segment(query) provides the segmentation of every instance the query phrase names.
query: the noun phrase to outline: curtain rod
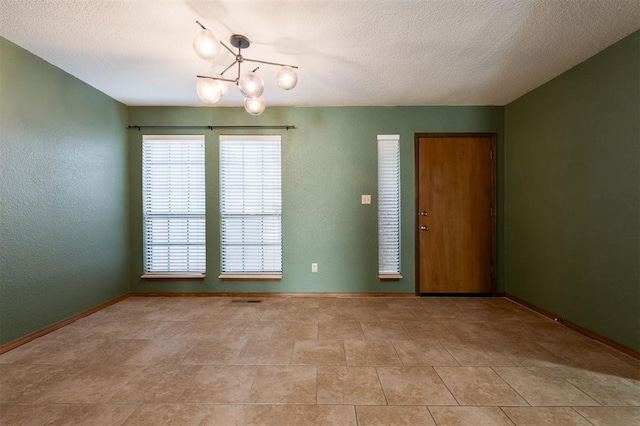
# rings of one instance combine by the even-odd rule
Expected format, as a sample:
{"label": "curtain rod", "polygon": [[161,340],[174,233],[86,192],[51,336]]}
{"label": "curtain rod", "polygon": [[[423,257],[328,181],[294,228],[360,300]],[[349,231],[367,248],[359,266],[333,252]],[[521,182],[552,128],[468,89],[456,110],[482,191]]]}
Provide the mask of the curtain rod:
{"label": "curtain rod", "polygon": [[252,125],[238,126],[223,126],[205,125],[189,126],[167,125],[130,125],[125,128],[128,129],[136,129],[139,131],[142,129],[147,129],[151,128],[156,129],[168,129],[172,128],[189,129],[207,129],[211,130],[218,129],[282,129],[287,130],[296,129],[295,125],[267,125],[261,126],[257,125],[251,126]]}

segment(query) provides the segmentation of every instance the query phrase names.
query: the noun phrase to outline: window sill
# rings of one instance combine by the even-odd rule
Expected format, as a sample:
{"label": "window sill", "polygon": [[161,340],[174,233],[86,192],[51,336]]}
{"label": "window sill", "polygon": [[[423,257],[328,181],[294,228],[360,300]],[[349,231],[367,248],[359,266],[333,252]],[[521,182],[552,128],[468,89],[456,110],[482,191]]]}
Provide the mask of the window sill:
{"label": "window sill", "polygon": [[143,279],[150,279],[155,280],[153,279],[168,280],[183,280],[187,279],[192,280],[201,280],[206,277],[206,273],[152,273],[148,274],[144,274],[140,277]]}
{"label": "window sill", "polygon": [[378,274],[378,278],[383,281],[398,281],[402,279],[402,275],[400,274]]}
{"label": "window sill", "polygon": [[282,278],[282,273],[224,273],[219,276],[219,278],[224,281],[280,281]]}

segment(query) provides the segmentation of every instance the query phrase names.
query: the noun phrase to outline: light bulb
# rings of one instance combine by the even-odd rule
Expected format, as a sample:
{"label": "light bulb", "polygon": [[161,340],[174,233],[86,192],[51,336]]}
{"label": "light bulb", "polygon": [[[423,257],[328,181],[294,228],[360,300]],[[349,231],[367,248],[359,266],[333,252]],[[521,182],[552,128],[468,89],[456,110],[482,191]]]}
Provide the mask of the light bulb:
{"label": "light bulb", "polygon": [[[228,94],[230,90],[229,85],[226,81],[220,80],[215,80],[218,84],[220,89],[221,97],[223,97]],[[220,74],[215,76],[217,78],[224,78],[224,76]]]}
{"label": "light bulb", "polygon": [[261,95],[260,97],[254,98],[245,97],[244,101],[244,105],[245,109],[249,114],[254,115],[260,115],[266,109],[266,104],[264,99]]}
{"label": "light bulb", "polygon": [[257,73],[253,72],[247,72],[241,76],[239,83],[239,88],[243,95],[250,98],[259,98],[262,94],[264,90],[264,83],[261,77]]}
{"label": "light bulb", "polygon": [[291,90],[296,86],[297,82],[297,74],[294,68],[287,66],[282,66],[276,75],[276,78],[278,86],[285,90]]}
{"label": "light bulb", "polygon": [[221,49],[221,45],[219,41],[215,35],[209,30],[205,29],[200,29],[195,35],[193,41],[193,47],[196,53],[202,58],[206,60],[211,60],[215,58],[219,53]]}
{"label": "light bulb", "polygon": [[220,87],[216,80],[209,78],[199,78],[197,85],[197,93],[200,99],[205,102],[210,104],[216,103],[220,99],[221,95]]}

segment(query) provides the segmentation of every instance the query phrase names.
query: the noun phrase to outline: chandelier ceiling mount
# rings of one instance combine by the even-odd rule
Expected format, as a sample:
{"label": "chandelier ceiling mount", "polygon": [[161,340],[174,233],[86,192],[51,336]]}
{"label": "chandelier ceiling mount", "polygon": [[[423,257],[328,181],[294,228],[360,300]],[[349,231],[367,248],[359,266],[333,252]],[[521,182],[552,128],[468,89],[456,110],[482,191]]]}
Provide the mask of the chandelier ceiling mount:
{"label": "chandelier ceiling mount", "polygon": [[231,45],[237,48],[241,49],[245,49],[249,47],[250,45],[250,41],[246,36],[238,34],[234,34],[230,36],[230,41]]}

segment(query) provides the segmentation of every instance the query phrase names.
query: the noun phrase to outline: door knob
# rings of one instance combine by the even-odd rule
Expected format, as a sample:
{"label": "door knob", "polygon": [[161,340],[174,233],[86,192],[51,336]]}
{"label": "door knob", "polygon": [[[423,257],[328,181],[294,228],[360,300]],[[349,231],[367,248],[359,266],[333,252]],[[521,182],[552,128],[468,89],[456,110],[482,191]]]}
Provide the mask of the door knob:
{"label": "door knob", "polygon": [[421,211],[423,212],[418,212],[418,216],[428,216],[428,212],[426,211]]}
{"label": "door knob", "polygon": [[427,231],[430,229],[426,226],[422,226],[419,228],[423,231]]}

